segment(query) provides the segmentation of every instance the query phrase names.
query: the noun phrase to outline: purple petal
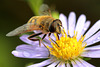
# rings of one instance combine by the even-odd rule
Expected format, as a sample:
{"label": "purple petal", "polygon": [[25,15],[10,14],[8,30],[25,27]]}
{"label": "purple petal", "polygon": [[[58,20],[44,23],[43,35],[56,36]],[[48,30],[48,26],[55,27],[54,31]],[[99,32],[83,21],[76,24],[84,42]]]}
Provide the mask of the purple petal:
{"label": "purple petal", "polygon": [[[39,46],[39,41],[32,41],[28,39],[29,35],[22,35],[20,38],[22,41],[26,43],[31,45],[35,45]],[[45,41],[48,43],[42,42],[49,45],[50,47],[51,42],[49,40],[48,36],[43,40],[47,40]],[[55,41],[55,37],[51,35],[52,39],[53,37]],[[41,42],[41,46],[44,46],[42,44]],[[43,36],[43,35],[42,34],[42,36]]]}
{"label": "purple petal", "polygon": [[90,21],[86,21],[86,23],[85,23],[83,28],[79,36],[77,36],[78,41],[79,40],[82,34],[83,35],[89,27],[90,25]]}
{"label": "purple petal", "polygon": [[54,67],[61,61],[56,61],[54,62],[48,66],[46,67]]}
{"label": "purple petal", "polygon": [[86,21],[86,23],[85,23],[81,33],[83,33],[80,35],[83,35],[89,27],[91,22],[90,21]]}
{"label": "purple petal", "polygon": [[84,66],[80,61],[76,60],[74,61],[77,63],[78,67],[84,67]]}
{"label": "purple petal", "polygon": [[74,12],[72,12],[69,14],[68,21],[68,27],[70,28],[68,28],[70,36],[73,37],[74,35],[75,26],[76,20],[76,16]]}
{"label": "purple petal", "polygon": [[91,64],[79,58],[78,59],[84,66],[85,67],[96,67]]}
{"label": "purple petal", "polygon": [[80,14],[80,17],[78,19],[75,31],[77,32],[77,36],[78,38],[81,33],[83,28],[86,21],[86,16],[82,14],[81,16]]}
{"label": "purple petal", "polygon": [[86,40],[88,38],[100,29],[100,20],[96,22],[89,30],[85,35],[86,35],[86,36],[84,40]]}
{"label": "purple petal", "polygon": [[67,18],[64,14],[60,14],[59,19],[61,20],[62,24],[62,25],[64,28],[67,34],[68,29],[67,28]]}
{"label": "purple petal", "polygon": [[87,50],[82,53],[81,56],[85,57],[96,58],[100,58],[100,49],[98,50]]}
{"label": "purple petal", "polygon": [[48,58],[49,53],[47,49],[48,48],[42,47],[40,47],[36,45],[32,46],[34,45],[20,45],[16,47],[16,50],[12,51],[12,54],[17,57],[28,58]]}
{"label": "purple petal", "polygon": [[34,30],[35,33],[41,33],[43,31],[38,30]]}
{"label": "purple petal", "polygon": [[88,47],[83,50],[100,50],[100,45],[95,46],[89,47]]}
{"label": "purple petal", "polygon": [[71,67],[69,63],[67,61],[66,66],[67,67]]}
{"label": "purple petal", "polygon": [[65,63],[64,62],[60,62],[57,66],[58,67],[65,67]]}
{"label": "purple petal", "polygon": [[99,41],[100,41],[100,31],[99,31],[94,35],[92,36],[84,42],[88,43],[87,44],[87,46],[91,45]]}
{"label": "purple petal", "polygon": [[73,67],[78,67],[78,65],[74,62],[76,61],[71,61]]}
{"label": "purple petal", "polygon": [[47,60],[46,60],[40,63],[34,64],[27,67],[43,67],[54,62],[54,59],[52,58]]}
{"label": "purple petal", "polygon": [[28,44],[32,44],[31,45],[36,43],[38,41],[32,41],[28,39],[29,35],[22,35],[20,38],[22,41]]}

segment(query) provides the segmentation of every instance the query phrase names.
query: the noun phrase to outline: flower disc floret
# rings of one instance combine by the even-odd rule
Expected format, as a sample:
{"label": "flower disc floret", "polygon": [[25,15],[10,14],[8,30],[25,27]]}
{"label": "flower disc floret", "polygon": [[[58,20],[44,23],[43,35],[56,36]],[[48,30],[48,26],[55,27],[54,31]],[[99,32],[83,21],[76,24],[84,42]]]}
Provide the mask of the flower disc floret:
{"label": "flower disc floret", "polygon": [[[80,55],[84,50],[82,49],[84,49],[86,45],[85,41],[83,44],[84,37],[86,36],[83,37],[82,35],[81,37],[77,42],[77,37],[76,39],[77,35],[78,34],[74,35],[76,36],[70,37],[64,32],[62,32],[62,35],[59,40],[57,36],[55,33],[56,41],[57,44],[56,44],[51,41],[52,48],[48,47],[50,52],[50,54],[51,54],[59,59],[66,61],[67,60],[72,60],[78,57],[79,55],[80,57]],[[74,32],[74,34],[75,34],[75,33]]]}

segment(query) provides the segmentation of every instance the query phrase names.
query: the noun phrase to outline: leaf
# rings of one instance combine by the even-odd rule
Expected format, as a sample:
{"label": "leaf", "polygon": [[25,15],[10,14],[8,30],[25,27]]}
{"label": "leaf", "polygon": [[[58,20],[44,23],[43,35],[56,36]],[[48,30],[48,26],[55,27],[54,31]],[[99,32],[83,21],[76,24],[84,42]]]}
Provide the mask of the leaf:
{"label": "leaf", "polygon": [[56,11],[52,11],[52,15],[55,19],[59,19],[59,13]]}
{"label": "leaf", "polygon": [[43,0],[26,0],[28,3],[30,7],[35,15],[39,15],[39,9],[43,2]]}

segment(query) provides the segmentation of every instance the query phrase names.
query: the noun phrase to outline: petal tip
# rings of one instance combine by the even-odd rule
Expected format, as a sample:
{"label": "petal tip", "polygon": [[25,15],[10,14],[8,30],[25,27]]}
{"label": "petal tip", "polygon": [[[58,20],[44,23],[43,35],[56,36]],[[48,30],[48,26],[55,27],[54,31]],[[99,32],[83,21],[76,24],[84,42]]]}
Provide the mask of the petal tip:
{"label": "petal tip", "polygon": [[16,51],[12,51],[12,53],[14,56],[18,56],[18,52]]}
{"label": "petal tip", "polygon": [[75,12],[73,11],[71,12],[69,13],[71,14],[75,14]]}

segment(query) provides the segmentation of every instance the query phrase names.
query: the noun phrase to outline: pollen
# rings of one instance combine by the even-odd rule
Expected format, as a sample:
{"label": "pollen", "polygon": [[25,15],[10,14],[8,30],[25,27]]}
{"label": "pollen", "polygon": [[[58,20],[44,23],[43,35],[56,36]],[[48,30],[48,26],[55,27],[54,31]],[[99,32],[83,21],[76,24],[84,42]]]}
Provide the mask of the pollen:
{"label": "pollen", "polygon": [[59,59],[66,61],[69,60],[73,60],[80,56],[80,55],[84,50],[84,49],[86,46],[87,45],[85,41],[84,43],[83,41],[85,37],[86,36],[81,36],[81,37],[78,41],[77,38],[77,32],[74,31],[74,36],[73,37],[69,37],[65,32],[64,29],[61,33],[62,35],[58,40],[58,38],[56,34],[54,34],[56,38],[56,42],[55,40],[56,43],[52,42],[52,40],[50,40],[51,42],[52,47],[47,46],[47,47],[49,50],[51,55],[55,56],[58,60]]}

